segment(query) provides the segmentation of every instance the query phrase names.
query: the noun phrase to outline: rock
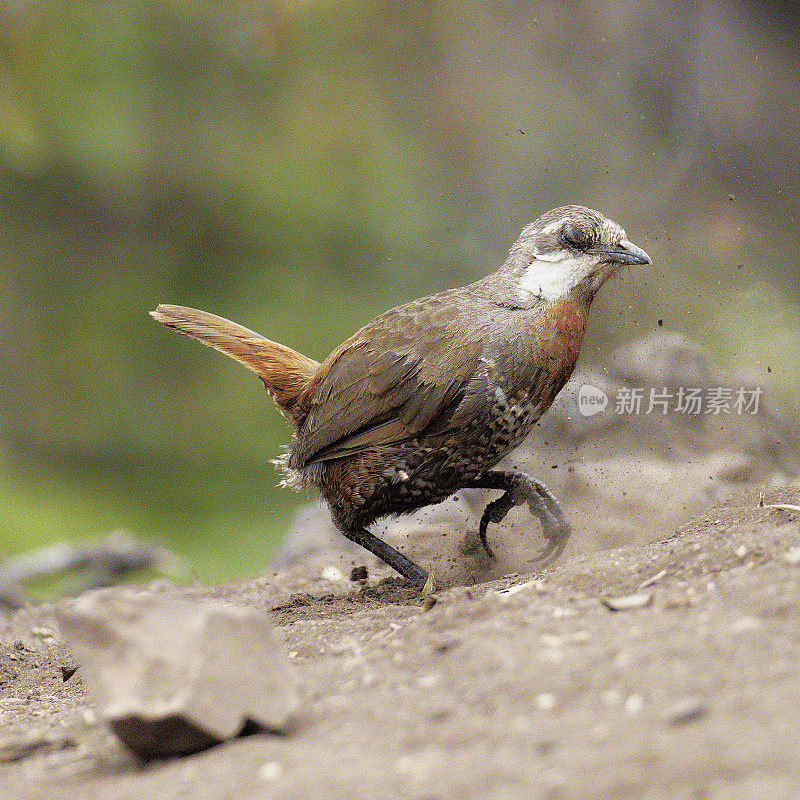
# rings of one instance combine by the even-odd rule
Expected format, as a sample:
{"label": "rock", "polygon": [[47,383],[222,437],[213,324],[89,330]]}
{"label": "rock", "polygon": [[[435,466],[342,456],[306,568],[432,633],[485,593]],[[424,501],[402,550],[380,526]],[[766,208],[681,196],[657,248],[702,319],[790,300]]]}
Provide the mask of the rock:
{"label": "rock", "polygon": [[297,704],[296,679],[284,642],[262,612],[217,602],[190,601],[175,594],[106,589],[84,595],[57,610],[56,618],[66,643],[77,658],[85,684],[98,703],[101,717],[130,748],[143,757],[160,757],[190,753],[238,735],[248,723],[274,731],[283,729]]}
{"label": "rock", "polygon": [[610,611],[625,611],[643,608],[652,604],[653,598],[652,593],[638,593],[630,595],[618,597],[610,597],[602,598],[602,602]]}
{"label": "rock", "polygon": [[0,563],[0,606],[12,610],[25,606],[25,588],[29,583],[46,578],[53,578],[63,574],[75,575],[76,592],[114,585],[130,574],[143,569],[153,569],[180,577],[186,575],[186,569],[179,557],[162,547],[143,541],[139,541],[121,531],[115,531],[103,539],[77,544],[69,542],[60,542],[9,558]]}
{"label": "rock", "polygon": [[699,700],[692,698],[687,698],[676,704],[670,709],[667,715],[667,720],[669,724],[676,727],[686,725],[700,720],[709,714],[709,706],[705,703]]}

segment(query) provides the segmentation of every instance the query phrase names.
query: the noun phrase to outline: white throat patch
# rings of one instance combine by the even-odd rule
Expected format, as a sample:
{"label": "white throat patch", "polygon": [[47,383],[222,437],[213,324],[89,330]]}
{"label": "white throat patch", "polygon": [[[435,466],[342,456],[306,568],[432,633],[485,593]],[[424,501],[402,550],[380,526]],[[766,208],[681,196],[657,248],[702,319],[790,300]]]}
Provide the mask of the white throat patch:
{"label": "white throat patch", "polygon": [[576,257],[563,252],[536,256],[520,278],[517,291],[520,299],[527,300],[531,296],[540,297],[548,302],[553,302],[568,294],[593,271],[592,258],[586,256]]}

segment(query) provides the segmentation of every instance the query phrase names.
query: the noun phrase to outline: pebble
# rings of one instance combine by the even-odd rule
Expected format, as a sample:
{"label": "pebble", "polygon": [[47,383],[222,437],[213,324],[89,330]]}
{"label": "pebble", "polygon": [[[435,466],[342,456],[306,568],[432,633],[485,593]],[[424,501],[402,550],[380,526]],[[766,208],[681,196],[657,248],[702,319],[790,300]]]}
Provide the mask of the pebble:
{"label": "pebble", "polygon": [[680,726],[692,723],[701,719],[707,715],[709,711],[708,705],[703,702],[693,698],[688,698],[675,704],[668,713],[667,718],[668,723],[673,726]]}
{"label": "pebble", "polygon": [[261,779],[272,782],[278,780],[283,776],[284,772],[281,762],[271,761],[264,764],[261,768],[259,772]]}
{"label": "pebble", "polygon": [[642,608],[651,605],[653,600],[653,593],[638,593],[631,595],[613,598],[610,597],[601,599],[603,603],[610,611],[624,611]]}
{"label": "pebble", "polygon": [[550,711],[554,709],[556,704],[556,697],[550,693],[544,693],[536,695],[536,707],[541,711]]}
{"label": "pebble", "polygon": [[634,694],[628,697],[624,704],[625,711],[630,714],[637,714],[643,709],[643,700],[641,696]]}
{"label": "pebble", "polygon": [[794,566],[800,565],[800,547],[795,546],[791,548],[784,553],[782,557],[785,563]]}

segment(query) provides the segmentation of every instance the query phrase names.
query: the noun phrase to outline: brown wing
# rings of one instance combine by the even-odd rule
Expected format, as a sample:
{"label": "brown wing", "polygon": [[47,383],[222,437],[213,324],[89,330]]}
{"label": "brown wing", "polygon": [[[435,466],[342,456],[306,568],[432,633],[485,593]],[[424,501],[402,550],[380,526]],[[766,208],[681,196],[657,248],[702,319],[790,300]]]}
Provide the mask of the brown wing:
{"label": "brown wing", "polygon": [[463,398],[466,387],[480,367],[482,348],[482,322],[470,319],[470,337],[464,336],[466,311],[450,300],[450,291],[418,300],[380,316],[333,352],[322,366],[307,392],[308,413],[298,429],[297,440],[289,464],[295,469],[314,461],[335,459],[372,447],[392,444],[415,437],[429,426],[445,424]]}

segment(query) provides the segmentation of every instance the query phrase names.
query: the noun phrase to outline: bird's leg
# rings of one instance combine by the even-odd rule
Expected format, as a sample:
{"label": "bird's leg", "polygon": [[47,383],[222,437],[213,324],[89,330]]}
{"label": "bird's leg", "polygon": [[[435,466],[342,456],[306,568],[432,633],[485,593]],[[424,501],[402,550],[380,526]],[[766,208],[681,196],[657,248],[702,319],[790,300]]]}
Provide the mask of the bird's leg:
{"label": "bird's leg", "polygon": [[505,494],[488,504],[480,521],[479,532],[481,542],[488,554],[493,557],[493,552],[487,541],[487,529],[489,522],[498,523],[503,520],[511,508],[526,502],[532,514],[540,520],[544,534],[549,542],[542,555],[542,563],[547,563],[558,557],[563,550],[571,532],[571,527],[558,500],[545,484],[517,471],[498,471],[486,471],[474,479],[465,488],[505,489]]}
{"label": "bird's leg", "polygon": [[433,591],[435,587],[433,576],[424,570],[397,550],[389,545],[379,538],[362,527],[355,528],[341,529],[344,536],[370,552],[405,578],[423,585],[423,593],[427,594]]}

